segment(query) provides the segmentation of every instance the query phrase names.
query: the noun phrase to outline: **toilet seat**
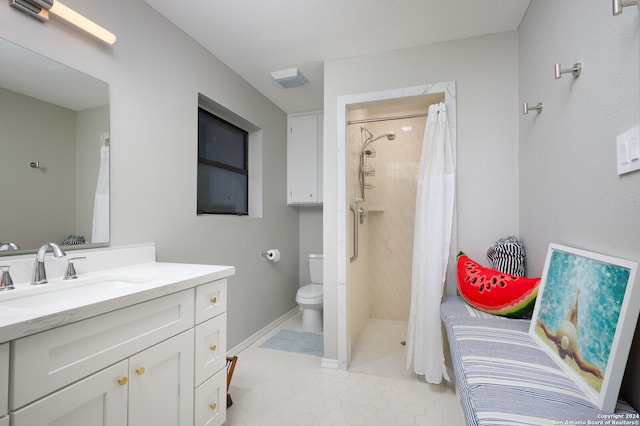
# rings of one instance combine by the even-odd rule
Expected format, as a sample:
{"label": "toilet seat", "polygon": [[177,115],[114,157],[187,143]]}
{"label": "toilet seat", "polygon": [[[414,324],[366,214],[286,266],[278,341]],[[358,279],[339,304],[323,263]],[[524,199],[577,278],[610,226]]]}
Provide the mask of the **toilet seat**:
{"label": "toilet seat", "polygon": [[323,284],[308,284],[299,288],[296,295],[296,302],[306,304],[323,304]]}

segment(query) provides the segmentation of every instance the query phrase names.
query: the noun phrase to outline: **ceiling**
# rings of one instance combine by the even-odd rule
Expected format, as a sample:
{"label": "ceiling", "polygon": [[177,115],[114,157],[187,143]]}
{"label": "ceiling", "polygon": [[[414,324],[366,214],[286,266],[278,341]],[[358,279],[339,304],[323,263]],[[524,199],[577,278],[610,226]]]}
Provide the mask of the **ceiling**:
{"label": "ceiling", "polygon": [[[151,6],[203,46],[283,110],[288,113],[321,110],[323,106],[323,66],[325,61],[377,53],[517,29],[531,0],[267,0],[144,0]],[[270,71],[297,67],[310,82],[304,87],[284,89],[270,77]]]}

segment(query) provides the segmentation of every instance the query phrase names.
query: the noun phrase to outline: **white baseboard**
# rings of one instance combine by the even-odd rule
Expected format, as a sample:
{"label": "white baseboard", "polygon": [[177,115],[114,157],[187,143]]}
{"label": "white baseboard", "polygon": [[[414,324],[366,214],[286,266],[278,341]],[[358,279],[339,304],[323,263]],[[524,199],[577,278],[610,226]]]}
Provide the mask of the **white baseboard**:
{"label": "white baseboard", "polygon": [[324,368],[334,369],[338,369],[338,360],[336,359],[322,358],[321,361],[321,367]]}
{"label": "white baseboard", "polygon": [[288,312],[283,315],[274,321],[252,335],[239,344],[232,348],[227,351],[227,356],[233,356],[237,355],[241,352],[246,349],[262,337],[293,316],[299,312],[299,307],[295,307],[295,308]]}

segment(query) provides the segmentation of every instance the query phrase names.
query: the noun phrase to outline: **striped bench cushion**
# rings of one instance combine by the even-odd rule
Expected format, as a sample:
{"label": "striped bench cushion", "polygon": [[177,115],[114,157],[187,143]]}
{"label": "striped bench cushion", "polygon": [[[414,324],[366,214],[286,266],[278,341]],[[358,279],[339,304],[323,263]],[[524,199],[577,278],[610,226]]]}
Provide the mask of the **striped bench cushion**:
{"label": "striped bench cushion", "polygon": [[[529,320],[515,320],[492,316],[477,316],[475,312],[469,311],[460,297],[445,298],[441,308],[441,315],[445,325],[455,374],[456,388],[465,416],[467,425],[540,425],[567,424],[602,420],[606,412],[599,410],[575,384],[538,345],[528,334]],[[634,409],[620,400],[615,413],[635,413]]]}

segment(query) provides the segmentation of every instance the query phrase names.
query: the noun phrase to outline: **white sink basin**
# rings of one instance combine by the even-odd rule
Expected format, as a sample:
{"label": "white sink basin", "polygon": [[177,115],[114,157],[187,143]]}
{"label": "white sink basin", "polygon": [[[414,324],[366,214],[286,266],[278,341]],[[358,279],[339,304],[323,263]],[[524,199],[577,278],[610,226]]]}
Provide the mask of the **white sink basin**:
{"label": "white sink basin", "polygon": [[106,297],[117,296],[121,293],[128,293],[128,290],[135,290],[135,287],[148,281],[137,279],[127,277],[105,276],[96,276],[71,280],[56,279],[42,285],[17,288],[13,290],[8,290],[0,295],[0,307],[28,309],[34,309],[59,304],[67,305],[90,300],[96,298],[104,299]]}

